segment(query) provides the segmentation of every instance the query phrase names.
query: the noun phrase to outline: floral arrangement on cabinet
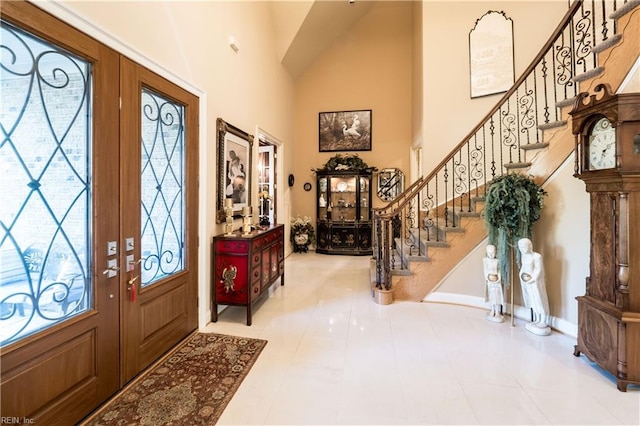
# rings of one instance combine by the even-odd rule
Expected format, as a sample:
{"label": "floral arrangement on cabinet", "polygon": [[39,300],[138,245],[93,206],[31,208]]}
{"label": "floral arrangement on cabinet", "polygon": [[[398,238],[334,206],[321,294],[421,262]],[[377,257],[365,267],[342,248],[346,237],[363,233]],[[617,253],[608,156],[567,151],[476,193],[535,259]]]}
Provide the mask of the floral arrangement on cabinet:
{"label": "floral arrangement on cabinet", "polygon": [[356,154],[337,154],[329,159],[321,168],[311,170],[314,172],[321,171],[348,171],[346,170],[359,171],[364,170],[373,172],[379,170],[375,167],[371,167]]}
{"label": "floral arrangement on cabinet", "polygon": [[315,242],[315,230],[313,225],[309,216],[304,216],[302,217],[298,216],[291,219],[290,240],[293,246],[293,252],[298,253],[307,252],[309,245]]}

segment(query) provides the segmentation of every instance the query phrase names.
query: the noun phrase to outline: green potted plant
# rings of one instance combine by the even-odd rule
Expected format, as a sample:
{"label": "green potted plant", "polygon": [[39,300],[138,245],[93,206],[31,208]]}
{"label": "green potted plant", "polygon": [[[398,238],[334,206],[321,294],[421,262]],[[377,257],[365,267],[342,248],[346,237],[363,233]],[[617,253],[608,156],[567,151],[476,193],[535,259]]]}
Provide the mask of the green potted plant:
{"label": "green potted plant", "polygon": [[532,177],[516,173],[507,173],[494,179],[490,184],[485,196],[484,222],[487,228],[489,244],[495,245],[497,249],[497,257],[499,261],[504,284],[509,287],[511,249],[517,246],[518,240],[522,238],[531,238],[533,224],[540,218],[540,212],[543,206],[543,197],[547,195],[546,191],[536,184]]}
{"label": "green potted plant", "polygon": [[319,171],[331,171],[352,170],[356,171],[363,170],[375,171],[378,169],[370,166],[366,163],[356,154],[337,154],[332,157],[320,168],[311,170],[314,172]]}
{"label": "green potted plant", "polygon": [[290,226],[290,242],[292,243],[294,252],[307,252],[309,245],[315,242],[315,229],[311,222],[311,218],[307,216],[302,217],[298,216],[291,219]]}

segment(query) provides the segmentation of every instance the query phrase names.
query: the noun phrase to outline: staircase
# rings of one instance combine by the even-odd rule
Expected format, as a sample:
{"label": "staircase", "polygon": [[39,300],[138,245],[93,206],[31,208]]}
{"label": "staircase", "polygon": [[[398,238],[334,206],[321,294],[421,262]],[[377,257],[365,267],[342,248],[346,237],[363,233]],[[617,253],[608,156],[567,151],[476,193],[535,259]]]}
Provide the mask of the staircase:
{"label": "staircase", "polygon": [[569,113],[579,92],[591,92],[598,83],[608,83],[615,92],[633,66],[640,53],[640,0],[588,1],[576,0],[569,8],[563,19],[535,59],[513,86],[485,117],[427,177],[418,179],[398,198],[383,208],[374,209],[374,254],[372,262],[372,286],[381,290],[393,290],[393,300],[420,301],[433,290],[460,261],[488,236],[481,216],[485,189],[495,177],[512,172],[527,173],[541,186],[574,151],[574,139],[569,123]]}

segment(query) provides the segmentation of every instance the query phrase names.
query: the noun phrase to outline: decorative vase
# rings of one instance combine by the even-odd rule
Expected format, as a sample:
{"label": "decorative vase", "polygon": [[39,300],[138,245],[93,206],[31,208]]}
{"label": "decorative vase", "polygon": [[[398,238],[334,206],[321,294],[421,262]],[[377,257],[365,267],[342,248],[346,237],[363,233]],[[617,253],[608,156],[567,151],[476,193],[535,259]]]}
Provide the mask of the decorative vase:
{"label": "decorative vase", "polygon": [[392,303],[393,303],[393,290],[387,290],[375,288],[374,291],[374,299],[377,304],[384,305],[388,305]]}
{"label": "decorative vase", "polygon": [[295,252],[305,252],[305,254],[308,250],[309,241],[309,237],[307,233],[300,233],[302,234],[298,234],[294,235],[295,246],[294,249]]}

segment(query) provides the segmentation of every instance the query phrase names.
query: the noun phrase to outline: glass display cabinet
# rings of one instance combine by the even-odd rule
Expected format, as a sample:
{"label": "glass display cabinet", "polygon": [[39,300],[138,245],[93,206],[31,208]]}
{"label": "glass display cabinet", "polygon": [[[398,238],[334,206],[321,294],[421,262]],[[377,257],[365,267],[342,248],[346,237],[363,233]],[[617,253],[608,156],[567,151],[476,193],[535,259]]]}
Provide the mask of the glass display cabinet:
{"label": "glass display cabinet", "polygon": [[371,171],[317,171],[317,178],[317,253],[329,254],[372,255],[372,234],[371,199],[372,193],[371,184],[372,175]]}

